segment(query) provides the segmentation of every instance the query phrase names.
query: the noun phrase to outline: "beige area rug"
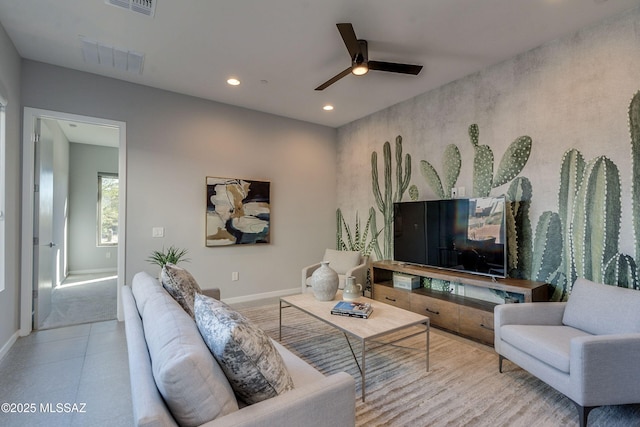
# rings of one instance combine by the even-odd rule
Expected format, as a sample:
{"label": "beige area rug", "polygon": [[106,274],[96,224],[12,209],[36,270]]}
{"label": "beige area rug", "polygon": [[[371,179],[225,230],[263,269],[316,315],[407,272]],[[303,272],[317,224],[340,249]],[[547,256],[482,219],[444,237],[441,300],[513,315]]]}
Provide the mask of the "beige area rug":
{"label": "beige area rug", "polygon": [[[571,401],[511,362],[505,362],[503,374],[498,373],[498,358],[493,349],[431,328],[430,371],[426,373],[424,353],[388,347],[384,347],[367,353],[367,395],[364,404],[360,398],[360,375],[343,334],[294,308],[283,309],[283,329],[282,344],[327,375],[342,371],[350,373],[356,380],[356,414],[358,426],[538,426],[578,426],[578,414]],[[627,427],[640,425],[640,404],[594,408],[589,417],[589,426]],[[278,304],[259,307],[238,309],[260,326],[274,339],[278,339]],[[409,339],[405,342],[419,349],[424,349],[424,336]],[[359,346],[355,343],[354,348],[359,355]]]}
{"label": "beige area rug", "polygon": [[103,275],[87,274],[83,275],[70,275],[61,285],[52,291],[52,307],[51,312],[39,329],[49,329],[78,324],[116,319],[117,313],[117,279],[115,274]]}

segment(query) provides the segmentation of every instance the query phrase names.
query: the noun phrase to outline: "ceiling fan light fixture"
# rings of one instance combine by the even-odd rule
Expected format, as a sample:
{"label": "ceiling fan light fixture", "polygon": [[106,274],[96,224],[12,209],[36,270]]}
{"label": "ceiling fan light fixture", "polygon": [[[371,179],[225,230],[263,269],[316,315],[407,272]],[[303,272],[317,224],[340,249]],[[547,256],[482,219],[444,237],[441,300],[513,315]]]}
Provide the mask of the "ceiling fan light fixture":
{"label": "ceiling fan light fixture", "polygon": [[368,62],[368,55],[367,42],[363,40],[358,40],[358,45],[360,50],[353,56],[352,63],[352,68],[351,73],[357,76],[365,75],[369,71]]}
{"label": "ceiling fan light fixture", "polygon": [[354,64],[351,71],[353,75],[360,76],[366,74],[369,70],[368,66],[365,62],[360,64]]}
{"label": "ceiling fan light fixture", "polygon": [[361,76],[367,74],[370,69],[377,71],[416,75],[424,68],[420,65],[412,65],[408,64],[369,60],[368,57],[368,44],[366,40],[362,39],[357,39],[351,23],[338,23],[337,27],[349,54],[351,59],[351,65],[315,89],[317,91],[321,91],[350,74]]}

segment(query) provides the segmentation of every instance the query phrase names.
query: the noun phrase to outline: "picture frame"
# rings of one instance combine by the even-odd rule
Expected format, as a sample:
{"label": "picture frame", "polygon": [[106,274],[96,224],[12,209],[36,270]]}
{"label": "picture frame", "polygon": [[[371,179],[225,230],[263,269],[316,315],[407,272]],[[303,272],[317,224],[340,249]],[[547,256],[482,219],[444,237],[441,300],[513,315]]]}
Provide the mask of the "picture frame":
{"label": "picture frame", "polygon": [[270,195],[270,182],[247,179],[206,176],[206,218],[205,241],[207,247],[255,244],[270,244],[270,228],[271,218]]}

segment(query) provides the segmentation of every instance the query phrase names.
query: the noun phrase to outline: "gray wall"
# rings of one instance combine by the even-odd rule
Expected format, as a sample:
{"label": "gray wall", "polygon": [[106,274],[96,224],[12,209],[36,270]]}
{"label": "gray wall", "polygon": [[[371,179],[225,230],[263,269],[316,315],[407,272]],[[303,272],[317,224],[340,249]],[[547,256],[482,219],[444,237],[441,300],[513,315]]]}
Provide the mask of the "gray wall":
{"label": "gray wall", "polygon": [[[156,268],[145,261],[151,251],[171,245],[187,248],[192,262],[186,265],[203,287],[221,287],[223,299],[298,288],[301,267],[320,260],[325,247],[334,247],[336,150],[334,129],[217,103],[58,67],[24,60],[22,73],[22,105],[127,122],[127,211],[126,276],[128,283],[136,272],[144,270],[156,275]],[[272,223],[272,242],[267,245],[204,248],[205,211],[205,176],[257,179],[271,181]],[[165,237],[161,239],[150,237],[154,226],[165,226]],[[239,272],[239,281],[231,282],[232,271]]]}
{"label": "gray wall", "polygon": [[4,280],[5,288],[0,294],[0,351],[15,334],[19,327],[20,261],[20,213],[21,195],[20,191],[21,173],[20,141],[21,127],[21,113],[22,109],[20,91],[21,80],[20,67],[20,58],[15,48],[2,27],[0,25],[0,92],[8,102],[6,113],[6,183],[5,206],[6,211],[5,230],[5,257],[6,261],[4,275],[0,280]]}
{"label": "gray wall", "polygon": [[77,143],[70,143],[70,176],[69,235],[69,273],[87,273],[91,272],[116,271],[117,265],[117,247],[97,246],[97,211],[96,206],[98,187],[97,177],[99,172],[112,173],[118,174],[118,149],[114,148]]}
{"label": "gray wall", "polygon": [[[467,196],[472,194],[474,151],[468,133],[469,124],[477,123],[480,131],[479,143],[489,145],[495,156],[494,173],[509,144],[522,135],[529,135],[533,141],[531,156],[521,174],[531,180],[533,191],[530,216],[534,232],[539,217],[543,211],[558,211],[558,195],[560,180],[560,168],[564,153],[571,148],[579,149],[587,161],[604,154],[617,165],[620,175],[622,195],[622,215],[619,251],[634,256],[634,231],[631,225],[631,170],[628,110],[630,99],[640,87],[639,73],[640,65],[640,9],[619,17],[605,21],[567,37],[552,42],[509,60],[342,127],[338,130],[338,206],[342,208],[346,219],[353,221],[354,213],[359,210],[361,218],[375,202],[371,187],[371,153],[377,150],[381,166],[383,143],[402,135],[404,152],[411,154],[413,169],[411,183],[417,185],[420,200],[437,198],[420,172],[420,160],[428,160],[443,177],[443,156],[446,145],[456,143],[462,155],[462,169],[457,185],[465,187]],[[507,192],[507,184],[492,190],[491,194],[498,195]],[[378,225],[383,222],[378,212]],[[406,192],[403,200],[410,200]]]}

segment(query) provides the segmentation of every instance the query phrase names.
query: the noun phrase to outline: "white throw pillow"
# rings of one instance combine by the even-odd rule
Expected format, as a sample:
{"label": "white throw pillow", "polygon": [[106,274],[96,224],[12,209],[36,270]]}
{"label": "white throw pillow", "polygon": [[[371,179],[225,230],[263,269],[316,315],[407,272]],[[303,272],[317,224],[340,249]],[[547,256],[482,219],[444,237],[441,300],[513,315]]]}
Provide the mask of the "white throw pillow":
{"label": "white throw pillow", "polygon": [[265,333],[246,318],[223,303],[198,293],[195,297],[195,315],[196,323],[205,342],[220,365],[236,394],[247,404],[253,404],[281,394],[294,388],[293,381],[280,354],[276,349],[271,340]]}

